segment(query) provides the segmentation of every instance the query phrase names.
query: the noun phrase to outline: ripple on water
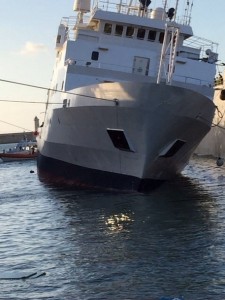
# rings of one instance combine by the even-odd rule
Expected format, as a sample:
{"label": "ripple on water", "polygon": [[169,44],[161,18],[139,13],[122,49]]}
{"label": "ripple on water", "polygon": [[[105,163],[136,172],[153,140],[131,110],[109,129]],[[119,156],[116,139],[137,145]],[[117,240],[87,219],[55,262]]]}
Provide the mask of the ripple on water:
{"label": "ripple on water", "polygon": [[45,185],[38,180],[36,165],[34,161],[19,163],[0,164],[0,229],[0,259],[2,272],[11,271],[18,275],[22,272],[46,272],[46,276],[23,281],[1,281],[0,299],[118,299],[159,299],[163,296],[184,296],[184,300],[193,299],[221,299],[225,294],[224,280],[225,276],[225,248],[224,227],[225,221],[224,190],[225,186],[224,167],[218,168],[215,161],[208,159],[194,158],[178,179],[166,184],[148,194],[139,194],[113,193],[79,190],[59,189]]}

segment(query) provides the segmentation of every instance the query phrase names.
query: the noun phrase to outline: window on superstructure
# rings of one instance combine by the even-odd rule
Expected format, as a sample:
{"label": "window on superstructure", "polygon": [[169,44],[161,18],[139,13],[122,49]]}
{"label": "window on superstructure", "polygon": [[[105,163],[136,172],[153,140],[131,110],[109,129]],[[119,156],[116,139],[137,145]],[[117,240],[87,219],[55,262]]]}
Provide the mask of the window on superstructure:
{"label": "window on superstructure", "polygon": [[156,37],[156,31],[150,30],[149,31],[148,36],[148,40],[151,41],[155,41]]}
{"label": "window on superstructure", "polygon": [[61,35],[57,35],[57,43],[60,43],[61,39]]}
{"label": "window on superstructure", "polygon": [[112,30],[112,24],[108,23],[105,23],[104,29],[104,33],[109,34],[111,34]]}
{"label": "window on superstructure", "polygon": [[99,57],[99,52],[97,51],[93,51],[92,54],[91,59],[97,61]]}
{"label": "window on superstructure", "polygon": [[133,37],[134,33],[134,27],[131,26],[127,26],[126,33],[126,37]]}
{"label": "window on superstructure", "polygon": [[117,24],[115,28],[115,35],[120,36],[122,36],[123,31],[123,27],[124,26],[120,25]]}
{"label": "window on superstructure", "polygon": [[162,43],[163,43],[164,37],[164,32],[160,32],[159,38],[159,42]]}
{"label": "window on superstructure", "polygon": [[98,31],[99,29],[99,23],[101,23],[97,20],[90,20],[92,21],[88,24],[87,28],[90,28],[91,30]]}
{"label": "window on superstructure", "polygon": [[145,35],[145,29],[141,28],[138,28],[137,34],[137,38],[140,39],[144,39]]}

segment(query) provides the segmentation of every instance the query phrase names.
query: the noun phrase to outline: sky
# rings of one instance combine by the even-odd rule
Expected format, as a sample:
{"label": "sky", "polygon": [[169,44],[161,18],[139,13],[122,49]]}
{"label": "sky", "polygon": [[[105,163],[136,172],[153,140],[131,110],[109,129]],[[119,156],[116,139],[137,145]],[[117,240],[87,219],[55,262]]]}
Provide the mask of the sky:
{"label": "sky", "polygon": [[[0,36],[1,40],[0,45],[0,133],[9,133],[25,131],[34,131],[34,119],[37,115],[41,123],[44,117],[45,105],[43,104],[47,99],[46,90],[29,87],[7,82],[8,81],[49,88],[54,65],[55,55],[55,42],[59,23],[62,17],[72,16],[75,14],[73,10],[73,0],[0,0],[1,7],[0,14]],[[214,1],[206,0],[193,0],[192,18],[191,23],[195,35],[211,40],[219,44],[218,50],[220,62],[225,62],[225,36],[224,32],[225,26],[224,20],[225,4],[225,0],[218,0]],[[11,101],[19,101],[18,104]],[[220,67],[219,71],[224,71]],[[28,103],[30,102],[39,102],[37,103]]]}

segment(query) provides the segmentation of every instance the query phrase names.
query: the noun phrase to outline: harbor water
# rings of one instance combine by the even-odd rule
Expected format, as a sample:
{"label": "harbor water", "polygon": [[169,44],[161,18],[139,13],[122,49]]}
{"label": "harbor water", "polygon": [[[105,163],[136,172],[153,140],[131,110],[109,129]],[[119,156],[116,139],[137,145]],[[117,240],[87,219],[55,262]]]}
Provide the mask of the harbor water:
{"label": "harbor water", "polygon": [[[35,161],[7,163],[0,163],[0,299],[24,299],[84,300],[101,299],[125,299],[156,300],[175,297],[186,300],[218,300],[225,299],[225,166],[217,167],[215,159],[194,157],[180,177],[146,194],[64,189],[50,186],[39,181]],[[37,272],[37,276],[25,277]]]}

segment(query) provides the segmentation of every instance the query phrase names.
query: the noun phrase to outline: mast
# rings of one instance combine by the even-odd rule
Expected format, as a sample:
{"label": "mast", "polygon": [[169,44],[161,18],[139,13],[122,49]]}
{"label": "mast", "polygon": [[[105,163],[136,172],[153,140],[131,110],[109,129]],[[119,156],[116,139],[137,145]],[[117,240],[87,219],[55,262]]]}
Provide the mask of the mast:
{"label": "mast", "polygon": [[176,20],[176,15],[178,10],[178,6],[179,0],[177,0],[176,3],[174,16],[174,20]]}
{"label": "mast", "polygon": [[189,0],[188,0],[187,1],[185,10],[184,21],[186,25],[190,25],[191,17],[192,10],[193,4],[193,0],[192,0],[191,5]]}

